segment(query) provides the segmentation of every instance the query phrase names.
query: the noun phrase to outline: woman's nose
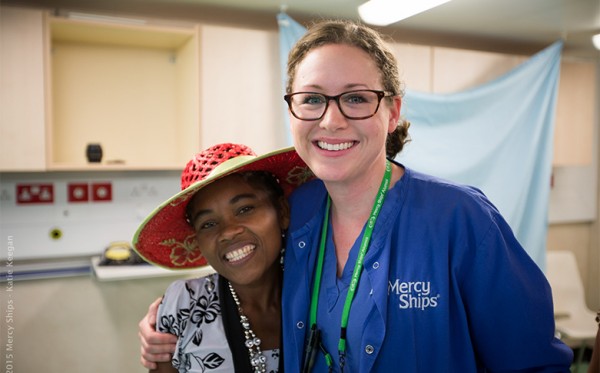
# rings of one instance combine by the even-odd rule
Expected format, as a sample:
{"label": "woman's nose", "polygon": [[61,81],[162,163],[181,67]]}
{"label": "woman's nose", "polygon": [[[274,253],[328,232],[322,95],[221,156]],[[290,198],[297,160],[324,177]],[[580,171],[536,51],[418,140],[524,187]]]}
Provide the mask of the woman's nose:
{"label": "woman's nose", "polygon": [[334,131],[347,127],[347,121],[345,117],[341,111],[338,103],[334,100],[330,100],[325,112],[319,123],[320,127],[328,130],[333,132]]}
{"label": "woman's nose", "polygon": [[219,237],[220,242],[229,241],[233,239],[244,231],[244,227],[241,225],[234,222],[222,222]]}

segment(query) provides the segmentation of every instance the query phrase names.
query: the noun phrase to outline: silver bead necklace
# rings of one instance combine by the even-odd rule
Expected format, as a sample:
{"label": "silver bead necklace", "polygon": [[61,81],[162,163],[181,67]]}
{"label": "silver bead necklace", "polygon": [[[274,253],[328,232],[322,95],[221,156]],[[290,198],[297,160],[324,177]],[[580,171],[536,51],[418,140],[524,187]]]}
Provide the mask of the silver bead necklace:
{"label": "silver bead necklace", "polygon": [[230,282],[228,282],[229,289],[238,309],[238,312],[240,316],[240,322],[244,331],[245,341],[245,345],[249,352],[250,362],[252,367],[256,373],[262,373],[266,372],[266,358],[263,354],[260,348],[261,341],[251,329],[249,320],[243,313],[241,305],[238,297]]}

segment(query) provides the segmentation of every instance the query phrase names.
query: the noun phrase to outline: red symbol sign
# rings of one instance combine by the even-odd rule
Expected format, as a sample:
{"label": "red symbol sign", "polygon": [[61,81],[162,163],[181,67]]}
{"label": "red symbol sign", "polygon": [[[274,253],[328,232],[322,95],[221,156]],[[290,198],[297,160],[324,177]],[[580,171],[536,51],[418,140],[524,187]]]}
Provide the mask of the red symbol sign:
{"label": "red symbol sign", "polygon": [[94,183],[91,185],[92,193],[92,198],[91,196],[92,201],[112,201],[112,183]]}
{"label": "red symbol sign", "polygon": [[83,202],[89,202],[89,187],[87,183],[69,183],[67,186],[67,196],[68,202],[72,203]]}
{"label": "red symbol sign", "polygon": [[54,202],[54,191],[53,184],[16,184],[16,200],[17,204],[50,204]]}

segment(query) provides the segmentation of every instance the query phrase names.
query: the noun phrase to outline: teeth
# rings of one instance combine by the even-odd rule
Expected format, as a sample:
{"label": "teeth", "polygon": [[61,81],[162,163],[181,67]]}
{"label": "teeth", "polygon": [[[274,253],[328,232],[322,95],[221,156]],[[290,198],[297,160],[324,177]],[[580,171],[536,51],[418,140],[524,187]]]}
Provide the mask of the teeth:
{"label": "teeth", "polygon": [[335,151],[344,150],[348,149],[353,146],[354,142],[348,142],[336,144],[329,144],[323,141],[318,141],[318,146],[322,149],[330,151]]}
{"label": "teeth", "polygon": [[237,250],[225,254],[225,258],[230,262],[235,262],[240,260],[244,258],[249,255],[253,250],[254,252],[255,246],[253,245],[247,245]]}

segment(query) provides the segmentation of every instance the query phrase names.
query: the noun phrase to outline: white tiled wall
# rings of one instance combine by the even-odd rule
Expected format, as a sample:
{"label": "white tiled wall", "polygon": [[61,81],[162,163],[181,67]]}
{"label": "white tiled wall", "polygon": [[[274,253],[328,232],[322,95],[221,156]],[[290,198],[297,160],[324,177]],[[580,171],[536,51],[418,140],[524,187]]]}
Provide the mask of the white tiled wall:
{"label": "white tiled wall", "polygon": [[[129,171],[131,172],[98,172],[20,173],[0,174],[0,232],[2,237],[0,259],[7,258],[7,239],[11,239],[13,260],[29,259],[58,258],[100,254],[111,241],[131,241],[136,228],[154,208],[179,190],[179,171],[151,172]],[[112,183],[112,201],[68,202],[66,186],[70,183]],[[54,202],[41,204],[18,204],[16,200],[17,184],[52,184],[54,191]],[[60,233],[60,238],[53,237],[52,231]]]}

